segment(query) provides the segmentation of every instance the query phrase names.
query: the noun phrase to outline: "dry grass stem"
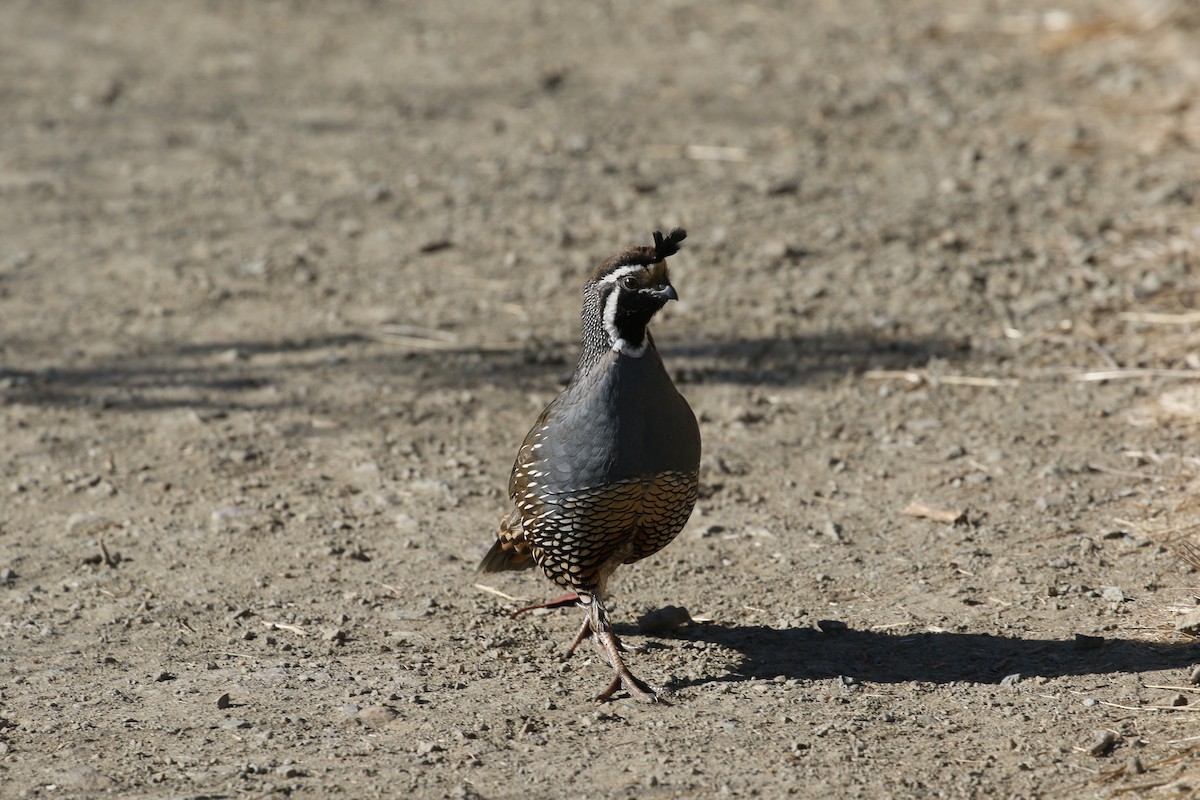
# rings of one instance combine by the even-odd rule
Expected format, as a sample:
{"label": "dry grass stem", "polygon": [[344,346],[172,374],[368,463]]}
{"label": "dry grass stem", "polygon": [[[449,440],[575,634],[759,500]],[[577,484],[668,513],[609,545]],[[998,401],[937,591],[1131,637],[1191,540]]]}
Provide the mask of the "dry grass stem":
{"label": "dry grass stem", "polygon": [[290,632],[302,637],[307,636],[307,633],[301,627],[291,624],[261,620],[262,624],[272,630],[280,630]]}
{"label": "dry grass stem", "polygon": [[1159,480],[1157,476],[1131,471],[1116,469],[1093,463],[1088,463],[1087,468],[1092,471],[1107,474],[1138,480]]}
{"label": "dry grass stem", "polygon": [[446,350],[460,350],[472,352],[501,352],[519,349],[520,344],[512,342],[477,343],[462,343],[457,335],[444,331],[394,323],[385,323],[380,325],[378,339],[414,350],[439,351]]}
{"label": "dry grass stem", "polygon": [[1164,325],[1190,325],[1200,323],[1200,311],[1193,311],[1184,313],[1131,312],[1123,312],[1117,315],[1119,320],[1140,323]]}
{"label": "dry grass stem", "polygon": [[745,147],[706,145],[695,144],[682,146],[669,144],[654,144],[645,147],[644,151],[648,157],[666,159],[685,159],[699,161],[739,162],[747,159],[749,154]]}
{"label": "dry grass stem", "polygon": [[1174,549],[1181,559],[1195,570],[1200,571],[1200,548],[1192,542],[1180,539],[1170,543],[1170,546]]}
{"label": "dry grass stem", "polygon": [[513,596],[487,585],[475,583],[474,588],[512,602],[528,602],[530,598]]}
{"label": "dry grass stem", "polygon": [[902,380],[915,386],[927,383],[931,385],[968,386],[986,388],[1011,387],[1020,385],[1020,381],[1016,379],[1007,379],[971,376],[943,375],[935,375],[926,370],[870,370],[863,373],[863,377],[870,380]]}
{"label": "dry grass stem", "polygon": [[458,336],[452,333],[435,329],[390,322],[385,322],[378,327],[381,334],[391,340],[431,349],[440,349],[458,346]]}
{"label": "dry grass stem", "polygon": [[685,147],[683,152],[686,159],[704,161],[744,161],[747,157],[748,153],[745,148],[733,146],[718,146],[693,144]]}
{"label": "dry grass stem", "polygon": [[[1140,792],[1161,787],[1173,783],[1174,779],[1168,780],[1161,780],[1120,787],[1114,787],[1109,791],[1112,796],[1134,792]],[[1116,777],[1124,774],[1124,768],[1122,768]]]}
{"label": "dry grass stem", "polygon": [[1101,705],[1124,710],[1137,711],[1159,711],[1182,712],[1200,712],[1200,706],[1180,706],[1158,705],[1131,706],[1100,700],[1096,701]]}
{"label": "dry grass stem", "polygon": [[1078,373],[1073,376],[1074,380],[1081,382],[1091,382],[1148,378],[1196,379],[1200,379],[1200,371],[1144,368],[1132,368],[1128,369],[1107,370]]}

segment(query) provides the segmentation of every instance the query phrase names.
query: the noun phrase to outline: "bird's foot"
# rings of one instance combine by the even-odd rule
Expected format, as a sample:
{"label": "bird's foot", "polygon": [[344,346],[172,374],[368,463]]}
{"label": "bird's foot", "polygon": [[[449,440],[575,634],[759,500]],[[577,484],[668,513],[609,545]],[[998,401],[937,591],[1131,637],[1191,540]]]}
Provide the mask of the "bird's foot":
{"label": "bird's foot", "polygon": [[657,702],[658,697],[655,691],[647,684],[632,674],[621,657],[621,645],[610,628],[594,632],[596,644],[614,669],[614,678],[606,689],[594,699],[597,704],[605,703],[619,688],[623,688],[638,701],[650,703]]}
{"label": "bird's foot", "polygon": [[599,705],[607,702],[618,689],[623,688],[634,698],[640,702],[655,703],[659,700],[657,693],[647,684],[625,669],[616,673],[612,681],[606,689],[594,699],[595,704]]}

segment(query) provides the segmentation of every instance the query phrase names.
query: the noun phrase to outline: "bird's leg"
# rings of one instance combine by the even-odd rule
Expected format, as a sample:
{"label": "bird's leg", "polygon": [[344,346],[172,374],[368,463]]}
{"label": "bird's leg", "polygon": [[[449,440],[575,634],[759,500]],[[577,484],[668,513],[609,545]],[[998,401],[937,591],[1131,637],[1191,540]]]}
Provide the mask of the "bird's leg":
{"label": "bird's leg", "polygon": [[592,632],[590,615],[589,612],[585,611],[584,619],[579,631],[570,645],[567,649],[560,657],[560,661],[566,661],[572,656],[578,647]]}
{"label": "bird's leg", "polygon": [[598,597],[581,594],[580,599],[587,611],[584,625],[572,649],[579,644],[589,628],[597,648],[613,668],[614,672],[613,680],[605,690],[594,699],[597,704],[608,701],[618,689],[623,687],[632,696],[641,702],[654,702],[658,699],[653,689],[632,674],[621,657],[621,646],[612,630],[607,613]]}
{"label": "bird's leg", "polygon": [[[584,641],[593,633],[591,625],[590,612],[585,612],[583,622],[576,636],[568,648],[560,657],[560,661],[566,661],[572,656],[580,644]],[[644,647],[637,645],[627,645],[613,633],[612,638],[615,642],[618,650],[623,653],[638,653],[646,651]]]}
{"label": "bird's leg", "polygon": [[570,592],[559,597],[539,603],[520,608],[511,613],[510,617],[514,618],[524,613],[534,610],[544,608],[556,608],[577,603],[579,599],[578,593]]}

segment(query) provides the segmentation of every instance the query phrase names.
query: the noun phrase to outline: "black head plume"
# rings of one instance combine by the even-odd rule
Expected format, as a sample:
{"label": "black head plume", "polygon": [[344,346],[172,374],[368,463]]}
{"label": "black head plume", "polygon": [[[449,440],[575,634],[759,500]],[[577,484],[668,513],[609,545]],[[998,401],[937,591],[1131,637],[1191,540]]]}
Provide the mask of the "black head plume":
{"label": "black head plume", "polygon": [[673,229],[664,237],[661,231],[654,231],[653,235],[654,241],[654,253],[656,261],[660,261],[677,253],[679,249],[679,244],[685,239],[687,235],[685,230],[677,227]]}

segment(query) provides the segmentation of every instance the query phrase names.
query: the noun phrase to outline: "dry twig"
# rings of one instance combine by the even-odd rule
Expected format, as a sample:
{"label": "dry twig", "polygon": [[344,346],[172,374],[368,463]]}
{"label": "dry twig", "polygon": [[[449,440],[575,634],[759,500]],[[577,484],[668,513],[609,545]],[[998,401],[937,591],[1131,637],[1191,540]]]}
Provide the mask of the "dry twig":
{"label": "dry twig", "polygon": [[904,515],[951,524],[959,524],[967,520],[966,512],[931,507],[913,500],[903,511]]}
{"label": "dry twig", "polygon": [[119,564],[120,560],[120,556],[118,555],[114,557],[107,548],[103,538],[97,536],[97,542],[102,555],[103,563],[110,568],[116,568]]}

